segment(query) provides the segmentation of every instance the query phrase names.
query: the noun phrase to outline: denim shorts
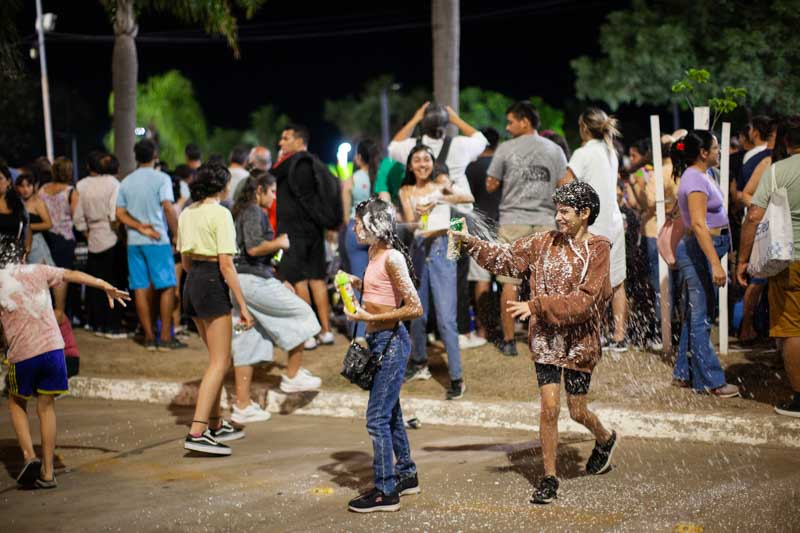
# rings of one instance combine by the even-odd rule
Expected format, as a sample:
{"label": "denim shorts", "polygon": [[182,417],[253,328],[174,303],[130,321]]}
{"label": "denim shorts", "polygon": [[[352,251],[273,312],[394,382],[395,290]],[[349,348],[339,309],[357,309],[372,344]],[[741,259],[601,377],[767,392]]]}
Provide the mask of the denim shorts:
{"label": "denim shorts", "polygon": [[232,307],[230,300],[228,287],[216,262],[204,261],[194,261],[188,273],[184,284],[183,297],[183,305],[185,313],[190,317],[204,319],[210,319],[230,314]]}

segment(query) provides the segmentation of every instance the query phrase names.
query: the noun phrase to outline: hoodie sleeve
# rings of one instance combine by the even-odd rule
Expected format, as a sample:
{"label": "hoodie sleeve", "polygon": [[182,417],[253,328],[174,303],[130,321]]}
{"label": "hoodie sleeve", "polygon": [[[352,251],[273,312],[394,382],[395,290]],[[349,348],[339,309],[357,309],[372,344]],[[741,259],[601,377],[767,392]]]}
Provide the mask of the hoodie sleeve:
{"label": "hoodie sleeve", "polygon": [[490,243],[473,236],[467,236],[463,241],[463,247],[480,266],[496,275],[503,275],[511,277],[522,277],[529,268],[534,249],[542,234],[535,234],[519,239],[511,244]]}
{"label": "hoodie sleeve", "polygon": [[582,323],[588,320],[594,315],[603,312],[611,295],[609,276],[610,244],[604,240],[590,246],[589,263],[586,276],[581,284],[577,287],[573,293],[566,295],[538,295],[533,297],[529,304],[532,313],[545,322],[557,326],[568,326]]}

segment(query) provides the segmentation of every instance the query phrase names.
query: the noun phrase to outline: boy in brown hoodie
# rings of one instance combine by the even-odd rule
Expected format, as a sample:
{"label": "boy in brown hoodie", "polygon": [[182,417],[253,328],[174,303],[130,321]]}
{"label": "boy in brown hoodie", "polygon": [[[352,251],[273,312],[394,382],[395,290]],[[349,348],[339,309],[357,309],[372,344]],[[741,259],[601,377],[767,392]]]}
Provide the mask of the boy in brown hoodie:
{"label": "boy in brown hoodie", "polygon": [[507,302],[510,313],[521,320],[529,319],[529,345],[535,365],[541,399],[540,432],[545,475],[531,497],[531,503],[549,503],[557,497],[556,457],[558,440],[557,424],[560,408],[560,384],[563,371],[570,417],[588,428],[596,437],[596,444],[586,466],[587,474],[601,474],[610,469],[612,454],[618,440],[615,432],[606,430],[595,415],[588,409],[587,398],[592,372],[602,353],[600,338],[601,324],[612,294],[609,277],[610,242],[607,238],[590,234],[588,229],[599,213],[599,198],[594,189],[586,183],[574,181],[556,190],[554,197],[557,230],[528,236],[509,244],[491,243],[465,233],[451,232],[451,237],[461,240],[463,246],[479,265],[496,275],[519,277],[528,276],[531,289],[531,300],[527,302]]}

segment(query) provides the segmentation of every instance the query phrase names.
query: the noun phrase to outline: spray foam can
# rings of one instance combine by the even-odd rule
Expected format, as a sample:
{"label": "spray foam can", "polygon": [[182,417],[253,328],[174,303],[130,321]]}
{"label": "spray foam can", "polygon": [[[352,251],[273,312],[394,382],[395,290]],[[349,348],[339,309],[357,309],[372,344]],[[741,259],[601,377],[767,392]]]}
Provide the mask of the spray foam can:
{"label": "spray foam can", "polygon": [[[459,241],[448,234],[447,257],[450,260],[455,261],[459,259],[461,252],[460,240]],[[463,231],[466,223],[465,217],[459,217],[457,218],[451,218],[450,223],[450,230],[459,232]]]}
{"label": "spray foam can", "polygon": [[335,283],[342,299],[344,306],[351,313],[356,313],[356,301],[354,291],[348,274],[340,270],[339,270],[335,276]]}

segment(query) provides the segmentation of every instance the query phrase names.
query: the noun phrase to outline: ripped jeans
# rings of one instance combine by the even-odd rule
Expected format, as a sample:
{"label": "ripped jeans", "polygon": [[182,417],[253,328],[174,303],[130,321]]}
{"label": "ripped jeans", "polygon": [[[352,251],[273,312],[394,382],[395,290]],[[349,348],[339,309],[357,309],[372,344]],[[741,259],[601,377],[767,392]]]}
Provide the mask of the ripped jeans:
{"label": "ripped jeans", "polygon": [[410,352],[410,339],[405,327],[401,324],[392,338],[392,330],[367,333],[367,340],[371,353],[381,355],[388,341],[390,344],[383,358],[382,364],[375,376],[370,392],[366,415],[367,429],[373,444],[374,458],[373,463],[375,487],[385,494],[394,493],[399,480],[412,476],[416,473],[416,465],[411,459],[409,442],[403,420],[399,397],[404,375]]}

